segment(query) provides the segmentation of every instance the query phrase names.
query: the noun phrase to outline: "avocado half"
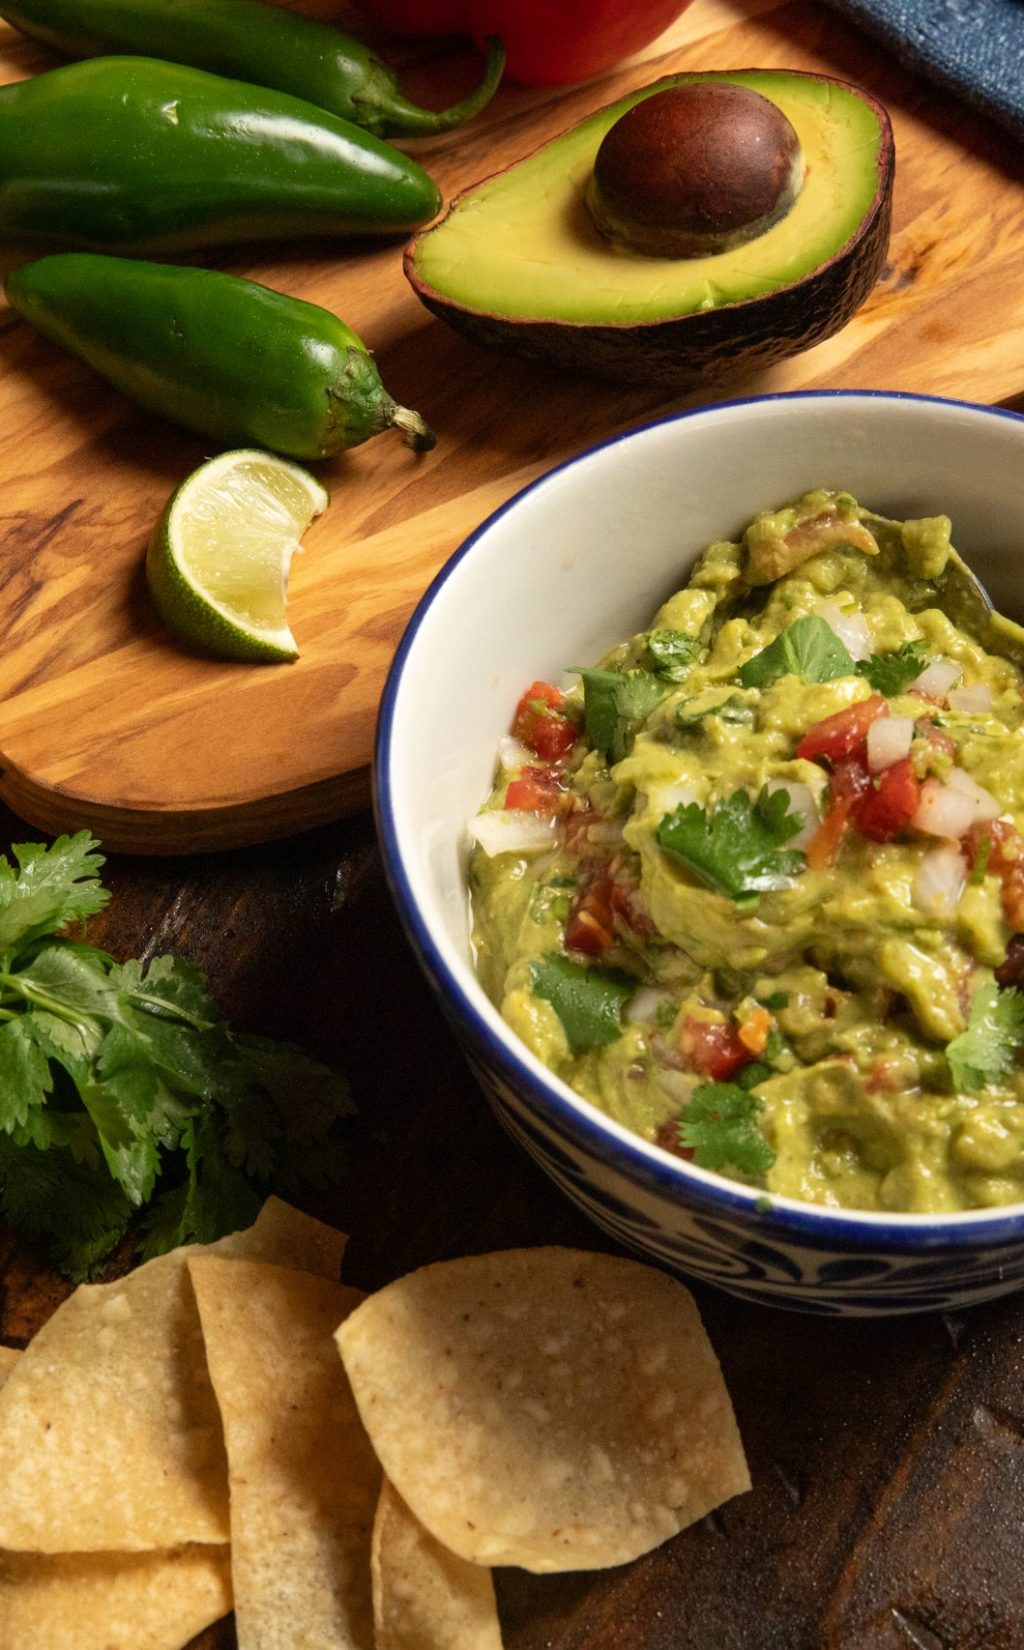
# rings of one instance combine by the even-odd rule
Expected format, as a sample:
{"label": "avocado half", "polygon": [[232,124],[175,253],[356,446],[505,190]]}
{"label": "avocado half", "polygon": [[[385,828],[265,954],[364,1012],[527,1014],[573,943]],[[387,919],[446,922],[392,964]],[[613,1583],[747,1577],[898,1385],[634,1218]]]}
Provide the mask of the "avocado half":
{"label": "avocado half", "polygon": [[[476,342],[598,376],[688,388],[767,365],[815,345],[846,324],[879,277],[889,240],[895,148],[886,110],[863,89],[828,77],[796,71],[744,70],[668,76],[603,108],[516,163],[458,195],[437,225],[414,236],[405,250],[405,273],[425,307]],[[802,187],[786,216],[751,242],[714,255],[680,258],[650,256],[611,245],[597,230],[583,202],[601,139],[627,109],[658,91],[696,81],[726,81],[751,88],[776,103],[797,130],[807,167]]]}

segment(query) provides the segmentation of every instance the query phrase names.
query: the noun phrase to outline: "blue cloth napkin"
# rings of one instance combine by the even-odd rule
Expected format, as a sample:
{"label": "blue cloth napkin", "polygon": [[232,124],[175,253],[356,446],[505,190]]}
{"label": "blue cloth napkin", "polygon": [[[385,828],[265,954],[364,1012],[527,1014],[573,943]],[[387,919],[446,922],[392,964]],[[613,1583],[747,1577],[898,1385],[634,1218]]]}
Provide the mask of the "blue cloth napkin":
{"label": "blue cloth napkin", "polygon": [[832,0],[833,4],[851,20],[881,39],[905,65],[935,80],[1009,127],[1019,139],[1024,139],[1024,0]]}

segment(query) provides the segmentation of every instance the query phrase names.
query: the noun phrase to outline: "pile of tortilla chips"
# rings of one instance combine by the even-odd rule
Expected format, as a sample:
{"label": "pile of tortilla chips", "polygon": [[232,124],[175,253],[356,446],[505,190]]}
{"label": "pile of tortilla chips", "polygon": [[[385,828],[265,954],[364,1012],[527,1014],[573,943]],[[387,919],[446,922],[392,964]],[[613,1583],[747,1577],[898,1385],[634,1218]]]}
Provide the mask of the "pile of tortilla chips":
{"label": "pile of tortilla chips", "polygon": [[271,1198],[253,1227],[211,1246],[187,1248],[148,1263],[119,1282],[76,1289],[22,1355],[0,1349],[0,1647],[4,1650],[177,1650],[234,1606],[239,1650],[502,1650],[491,1566],[518,1565],[537,1572],[618,1565],[648,1550],[750,1484],[723,1377],[688,1293],[678,1282],[633,1261],[557,1248],[511,1251],[426,1266],[369,1297],[337,1283],[345,1237]]}

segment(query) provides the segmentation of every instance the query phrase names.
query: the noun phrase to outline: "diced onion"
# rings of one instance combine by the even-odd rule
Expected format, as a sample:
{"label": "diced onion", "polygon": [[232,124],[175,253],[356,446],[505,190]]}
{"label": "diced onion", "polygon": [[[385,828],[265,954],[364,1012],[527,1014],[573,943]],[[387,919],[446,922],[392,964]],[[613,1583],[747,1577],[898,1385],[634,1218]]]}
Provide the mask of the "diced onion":
{"label": "diced onion", "polygon": [[963,674],[961,667],[953,661],[940,659],[930,663],[910,685],[908,691],[914,693],[919,693],[935,700],[942,700]]}
{"label": "diced onion", "polygon": [[829,600],[819,603],[814,610],[815,615],[824,620],[844,644],[853,659],[857,661],[868,658],[873,652],[871,636],[864,614],[855,608],[846,608],[838,601]]}
{"label": "diced onion", "polygon": [[502,769],[509,770],[537,763],[537,757],[524,744],[509,734],[500,740],[498,746],[498,759]]}
{"label": "diced onion", "polygon": [[673,812],[677,807],[691,804],[698,800],[698,793],[693,785],[681,781],[674,784],[669,783],[652,785],[647,793],[649,805],[653,811],[664,814]]}
{"label": "diced onion", "polygon": [[974,809],[972,822],[990,821],[998,818],[1002,810],[1000,803],[989,791],[977,784],[963,768],[955,767],[947,777],[947,785],[970,800]]}
{"label": "diced onion", "polygon": [[695,1076],[671,1069],[659,1069],[656,1078],[658,1086],[677,1104],[684,1105],[689,1102],[699,1081]]}
{"label": "diced onion", "polygon": [[529,854],[551,848],[556,842],[557,826],[554,821],[525,810],[493,810],[478,815],[469,824],[470,837],[481,846],[490,858],[503,853]]}
{"label": "diced onion", "polygon": [[588,827],[587,832],[588,841],[594,844],[616,845],[621,843],[624,839],[624,822],[620,819],[599,819]]}
{"label": "diced onion", "polygon": [[960,790],[934,779],[927,779],[922,787],[919,804],[910,822],[914,828],[930,835],[954,841],[963,836],[975,819],[974,800]]}
{"label": "diced onion", "polygon": [[789,812],[797,816],[802,822],[799,832],[787,840],[786,847],[803,848],[815,834],[820,824],[820,816],[813,794],[808,786],[802,782],[778,779],[769,781],[766,788],[770,794],[783,789],[789,793]]}
{"label": "diced onion", "polygon": [[912,894],[915,905],[926,915],[934,919],[944,919],[953,915],[963,890],[966,873],[965,861],[959,850],[952,846],[941,846],[930,850],[924,855],[915,878]]}
{"label": "diced onion", "polygon": [[624,1011],[624,1018],[629,1025],[652,1021],[661,1005],[672,1000],[669,993],[659,988],[651,986],[642,986],[634,992]]}
{"label": "diced onion", "polygon": [[910,750],[914,732],[914,718],[888,715],[877,718],[870,726],[867,733],[867,745],[868,767],[872,773],[880,772],[907,756]]}
{"label": "diced onion", "polygon": [[993,707],[993,693],[990,685],[984,681],[957,688],[948,694],[948,706],[954,711],[970,715],[989,713]]}

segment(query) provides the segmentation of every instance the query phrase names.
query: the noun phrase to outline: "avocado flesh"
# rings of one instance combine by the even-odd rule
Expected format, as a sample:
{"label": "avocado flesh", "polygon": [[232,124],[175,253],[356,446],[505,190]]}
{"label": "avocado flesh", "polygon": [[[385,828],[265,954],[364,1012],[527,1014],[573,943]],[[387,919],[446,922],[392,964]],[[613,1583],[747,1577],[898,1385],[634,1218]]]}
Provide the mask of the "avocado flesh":
{"label": "avocado flesh", "polygon": [[[853,89],[829,79],[794,72],[751,71],[675,75],[646,87],[601,110],[529,156],[462,195],[438,226],[416,237],[411,256],[413,283],[465,309],[516,319],[627,327],[719,309],[759,298],[800,281],[829,262],[854,239],[879,196],[884,129],[876,109]],[[654,258],[609,245],[597,232],[582,201],[598,147],[607,130],[629,107],[667,86],[721,78],[749,87],[776,102],[796,128],[808,169],[801,192],[787,215],[759,238],[726,252],[692,259]]]}

